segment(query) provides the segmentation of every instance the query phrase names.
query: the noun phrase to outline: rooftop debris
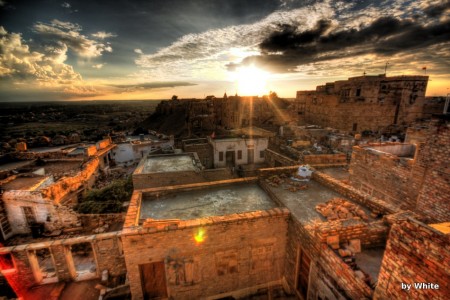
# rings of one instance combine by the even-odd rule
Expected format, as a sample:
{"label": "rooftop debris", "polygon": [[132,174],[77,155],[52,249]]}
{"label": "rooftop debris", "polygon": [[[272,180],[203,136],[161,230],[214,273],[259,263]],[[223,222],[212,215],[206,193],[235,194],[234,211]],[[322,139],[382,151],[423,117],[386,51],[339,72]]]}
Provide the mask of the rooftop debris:
{"label": "rooftop debris", "polygon": [[316,205],[316,210],[325,217],[329,221],[349,219],[356,218],[360,218],[367,222],[368,218],[366,213],[357,205],[345,200],[341,198],[334,198],[327,202]]}

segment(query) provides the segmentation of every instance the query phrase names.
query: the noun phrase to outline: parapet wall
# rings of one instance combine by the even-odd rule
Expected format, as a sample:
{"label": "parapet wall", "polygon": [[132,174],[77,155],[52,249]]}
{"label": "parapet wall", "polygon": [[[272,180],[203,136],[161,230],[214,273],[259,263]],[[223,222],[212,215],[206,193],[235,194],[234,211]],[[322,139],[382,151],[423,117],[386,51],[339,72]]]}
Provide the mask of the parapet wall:
{"label": "parapet wall", "polygon": [[264,153],[265,157],[265,161],[269,166],[274,167],[286,166],[290,166],[298,164],[296,161],[288,157],[269,149],[266,149]]}
{"label": "parapet wall", "polygon": [[305,164],[313,165],[343,165],[347,165],[347,158],[346,154],[342,153],[338,153],[340,154],[328,154],[308,155],[304,155],[303,159]]}
{"label": "parapet wall", "polygon": [[399,207],[395,205],[382,200],[353,187],[338,180],[326,174],[316,171],[312,175],[312,179],[332,189],[340,194],[369,208],[373,212],[379,214],[388,214],[400,211]]}

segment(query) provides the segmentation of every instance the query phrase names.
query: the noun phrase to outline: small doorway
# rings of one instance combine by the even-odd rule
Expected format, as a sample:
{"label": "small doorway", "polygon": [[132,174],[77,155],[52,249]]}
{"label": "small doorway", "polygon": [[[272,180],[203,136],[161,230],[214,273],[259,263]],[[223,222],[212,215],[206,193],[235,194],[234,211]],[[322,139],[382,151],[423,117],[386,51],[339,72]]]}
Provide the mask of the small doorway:
{"label": "small doorway", "polygon": [[307,299],[309,278],[310,266],[311,259],[299,246],[297,256],[297,261],[296,284],[296,290],[299,295],[304,299]]}
{"label": "small doorway", "polygon": [[235,152],[233,151],[226,151],[226,166],[229,167],[234,167],[235,165]]}
{"label": "small doorway", "polygon": [[248,148],[247,151],[248,152],[247,154],[248,162],[246,163],[250,164],[253,164],[254,162],[254,148]]}
{"label": "small doorway", "polygon": [[166,279],[164,262],[155,262],[151,263],[139,265],[141,279],[141,283],[145,300],[166,298],[168,297],[166,283]]}
{"label": "small doorway", "polygon": [[24,206],[23,208],[22,206],[23,213],[28,226],[32,225],[36,223],[36,218],[34,212],[33,207]]}
{"label": "small doorway", "polygon": [[79,281],[92,279],[97,277],[97,266],[94,252],[92,246],[89,242],[83,242],[85,243],[73,244],[69,247],[71,254],[71,260],[70,262],[73,267],[73,271],[72,275],[75,281]]}
{"label": "small doorway", "polygon": [[353,123],[353,126],[352,131],[356,132],[358,127],[358,124],[357,123]]}

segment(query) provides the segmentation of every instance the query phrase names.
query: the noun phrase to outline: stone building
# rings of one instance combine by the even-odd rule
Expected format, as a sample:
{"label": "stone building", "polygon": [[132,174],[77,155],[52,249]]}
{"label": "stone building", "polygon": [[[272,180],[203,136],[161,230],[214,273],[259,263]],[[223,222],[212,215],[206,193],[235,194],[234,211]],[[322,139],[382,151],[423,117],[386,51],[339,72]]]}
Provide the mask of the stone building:
{"label": "stone building", "polygon": [[314,91],[298,91],[294,104],[290,107],[300,123],[306,123],[335,128],[342,130],[355,132],[372,131],[376,132],[385,130],[392,125],[407,125],[412,123],[423,116],[423,112],[425,101],[425,93],[429,76],[400,76],[388,77],[384,75],[376,76],[363,76],[350,78],[344,81],[338,81],[319,86]]}

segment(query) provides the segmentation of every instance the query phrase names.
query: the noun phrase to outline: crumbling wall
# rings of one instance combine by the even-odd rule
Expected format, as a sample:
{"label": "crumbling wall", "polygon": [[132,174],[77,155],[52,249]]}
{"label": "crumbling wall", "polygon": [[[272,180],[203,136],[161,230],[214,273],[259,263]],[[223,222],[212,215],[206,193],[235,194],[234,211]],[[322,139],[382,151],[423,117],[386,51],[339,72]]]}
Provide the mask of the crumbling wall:
{"label": "crumbling wall", "polygon": [[291,294],[300,294],[297,290],[299,265],[299,254],[307,255],[310,259],[309,277],[307,299],[329,298],[330,299],[343,299],[347,298],[356,299],[360,299],[371,298],[373,292],[367,284],[361,279],[356,277],[354,271],[335,253],[331,250],[327,244],[327,238],[331,236],[339,236],[340,245],[352,239],[359,239],[364,247],[368,247],[384,245],[389,228],[380,221],[368,223],[357,220],[350,220],[318,223],[306,225],[292,217],[289,222],[284,275],[286,283]]}
{"label": "crumbling wall", "polygon": [[64,239],[47,241],[17,246],[0,248],[0,255],[10,253],[14,259],[15,268],[15,272],[2,272],[10,284],[13,283],[12,288],[19,294],[26,296],[26,290],[39,283],[35,279],[33,274],[39,270],[34,269],[30,261],[30,257],[34,250],[48,248],[54,260],[58,281],[71,281],[75,279],[73,275],[75,272],[74,267],[67,262],[71,259],[70,245],[88,242],[92,245],[96,262],[97,278],[100,278],[102,270],[107,270],[111,276],[117,276],[125,274],[126,270],[120,237],[120,232],[111,232],[102,234]]}
{"label": "crumbling wall", "polygon": [[370,148],[355,146],[353,150],[349,173],[351,185],[360,190],[368,194],[399,206],[405,209],[414,209],[416,205],[416,200],[423,180],[423,176],[413,176],[415,162],[413,159],[401,158],[391,154],[372,150]]}
{"label": "crumbling wall", "polygon": [[[144,223],[144,228],[124,228],[122,235],[125,256],[133,299],[143,299],[143,293],[139,265],[151,262],[164,262],[167,288],[169,295],[174,298],[193,299],[234,292],[256,286],[276,284],[280,284],[283,273],[283,267],[286,241],[287,221],[289,212],[285,209],[276,208],[271,210],[211,217],[202,219],[172,222],[172,224],[161,222],[152,222]],[[200,229],[204,231],[204,242],[197,242],[194,238]]]}
{"label": "crumbling wall", "polygon": [[351,267],[344,262],[332,249],[325,244],[322,244],[321,254],[317,267],[316,272],[312,272],[311,278],[316,280],[317,289],[311,289],[308,299],[318,299],[313,295],[319,295],[323,292],[319,289],[321,282],[327,282],[323,279],[327,278],[332,285],[329,289],[346,298],[355,299],[371,299],[372,297],[373,291],[362,279],[357,277]]}
{"label": "crumbling wall", "polygon": [[389,229],[389,228],[382,220],[370,222],[366,222],[361,220],[351,219],[343,220],[325,222],[318,225],[317,229],[321,242],[326,243],[328,237],[339,236],[339,244],[348,243],[351,239],[356,239],[360,240],[362,246],[367,248],[385,245]]}
{"label": "crumbling wall", "polygon": [[113,225],[117,227],[117,224],[123,224],[126,214],[124,213],[114,213],[112,214],[79,214],[78,217],[84,229],[90,228],[94,228],[96,230],[103,230],[99,228],[105,228],[104,231]]}
{"label": "crumbling wall", "polygon": [[[450,259],[449,236],[411,218],[403,218],[395,221],[390,232],[378,279],[378,284],[375,291],[374,299],[446,299],[450,293],[450,287],[448,284],[450,281]],[[420,289],[415,287],[413,283],[427,283],[440,285],[437,287],[433,285],[434,288]],[[405,284],[410,284],[411,288],[408,290]]]}
{"label": "crumbling wall", "polygon": [[24,214],[23,207],[31,207],[35,218],[36,222],[40,223],[44,223],[46,230],[51,231],[57,229],[67,228],[80,225],[76,212],[69,207],[62,205],[54,205],[49,199],[45,199],[39,191],[8,191],[3,194],[3,199],[7,213],[9,222],[12,230],[11,235],[18,234],[25,234],[30,233],[30,229]]}
{"label": "crumbling wall", "polygon": [[12,154],[16,159],[21,160],[26,160],[45,159],[67,159],[68,155],[67,157],[68,152],[62,151],[41,152],[35,152],[30,151],[26,152],[15,152]]}
{"label": "crumbling wall", "polygon": [[71,192],[75,191],[82,187],[89,187],[93,185],[95,181],[95,174],[98,170],[99,162],[98,158],[93,158],[89,160],[75,176],[68,177],[64,177],[60,179],[55,183],[48,187],[41,190],[41,192],[44,198],[50,199],[56,204],[60,203],[62,199]]}
{"label": "crumbling wall", "polygon": [[12,230],[12,234],[25,234],[30,232],[22,207],[32,207],[36,221],[42,223],[47,222],[47,217],[56,214],[52,203],[42,197],[42,194],[38,191],[8,191],[3,194],[3,200],[10,225]]}

